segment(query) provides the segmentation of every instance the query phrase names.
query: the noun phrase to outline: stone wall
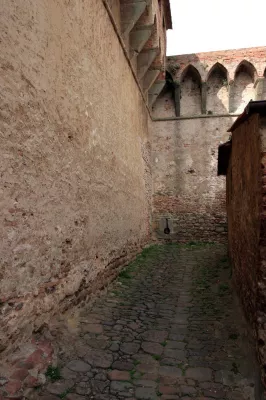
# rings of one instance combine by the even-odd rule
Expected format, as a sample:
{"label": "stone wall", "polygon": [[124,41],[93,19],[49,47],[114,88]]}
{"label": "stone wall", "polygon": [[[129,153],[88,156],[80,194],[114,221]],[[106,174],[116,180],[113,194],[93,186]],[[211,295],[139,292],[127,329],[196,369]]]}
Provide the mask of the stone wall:
{"label": "stone wall", "polygon": [[232,148],[231,157],[227,174],[227,201],[229,251],[232,264],[234,282],[248,318],[253,328],[254,335],[257,340],[258,357],[262,368],[262,379],[266,386],[266,373],[265,369],[266,361],[266,288],[265,284],[266,270],[266,240],[265,217],[265,194],[266,144],[266,119],[261,120],[256,113],[232,132]]}
{"label": "stone wall", "polygon": [[[164,87],[153,106],[153,121],[150,129],[152,133],[153,191],[153,229],[158,239],[172,239],[180,241],[194,240],[215,241],[226,241],[226,233],[225,180],[221,177],[217,178],[217,145],[228,139],[228,130],[236,117],[243,109],[249,100],[261,99],[266,98],[265,86],[266,48],[256,48],[235,50],[193,54],[168,57],[167,81]],[[171,232],[168,236],[163,233],[166,226],[166,219],[168,218]]]}
{"label": "stone wall", "polygon": [[[72,306],[103,286],[117,274],[117,268],[127,262],[146,244],[150,237],[151,180],[150,145],[147,126],[149,117],[144,99],[153,82],[144,90],[136,76],[118,28],[120,19],[125,30],[126,22],[131,23],[128,33],[134,26],[130,18],[126,21],[117,1],[111,1],[109,9],[106,1],[94,0],[87,2],[25,0],[2,2],[0,19],[1,53],[0,95],[1,153],[0,165],[2,178],[0,239],[1,245],[1,335],[1,351],[27,338],[49,320],[50,316]],[[150,63],[144,72],[149,72]]]}
{"label": "stone wall", "polygon": [[[220,142],[228,138],[227,130],[232,123],[232,117],[221,117],[219,118],[210,118],[158,121],[152,123],[152,162],[153,184],[153,228],[158,238],[163,239],[172,239],[181,242],[197,240],[198,241],[226,241],[227,235],[226,231],[225,196],[225,177],[217,177],[217,149]],[[166,226],[166,218],[169,218],[169,227],[171,231],[168,236],[163,233]]]}
{"label": "stone wall", "polygon": [[168,0],[102,0],[111,18],[128,62],[133,72],[134,77],[142,92],[143,97],[147,103],[151,106],[154,102],[165,84],[166,45],[166,30],[172,28],[170,5]]}

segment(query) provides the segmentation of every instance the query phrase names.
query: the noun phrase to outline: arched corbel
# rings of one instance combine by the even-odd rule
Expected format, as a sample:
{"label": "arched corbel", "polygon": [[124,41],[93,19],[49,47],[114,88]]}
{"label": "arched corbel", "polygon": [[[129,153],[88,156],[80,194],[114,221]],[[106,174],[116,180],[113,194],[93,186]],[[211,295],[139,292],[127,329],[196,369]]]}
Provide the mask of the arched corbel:
{"label": "arched corbel", "polygon": [[133,0],[129,2],[122,0],[121,3],[120,9],[121,15],[121,30],[123,39],[127,42],[127,39],[129,36],[130,31],[132,30],[139,19],[144,12],[147,6],[149,5],[150,1],[148,0]]}
{"label": "arched corbel", "polygon": [[154,28],[156,24],[156,18],[153,14],[153,10],[150,1],[147,1],[147,5],[146,12],[142,16],[137,22],[134,27],[131,31],[129,36],[130,52],[130,59],[136,58],[150,38],[153,32]]}
{"label": "arched corbel", "polygon": [[165,75],[163,71],[160,71],[160,73],[157,78],[154,82],[150,88],[148,92],[148,99],[149,107],[151,108],[159,95],[164,87],[166,82],[165,77]]}

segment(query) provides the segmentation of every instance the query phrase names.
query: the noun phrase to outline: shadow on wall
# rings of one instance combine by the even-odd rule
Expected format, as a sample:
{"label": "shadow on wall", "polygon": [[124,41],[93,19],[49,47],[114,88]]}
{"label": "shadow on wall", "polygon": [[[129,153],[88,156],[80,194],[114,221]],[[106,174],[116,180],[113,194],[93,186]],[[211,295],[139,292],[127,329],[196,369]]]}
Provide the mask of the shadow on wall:
{"label": "shadow on wall", "polygon": [[232,97],[231,101],[232,107],[231,112],[236,113],[241,113],[244,109],[247,104],[250,100],[256,100],[255,96],[256,97],[254,85],[256,81],[257,77],[257,73],[255,68],[249,61],[243,60],[238,66],[235,73],[234,81],[232,87]]}
{"label": "shadow on wall", "polygon": [[228,73],[225,67],[221,63],[216,63],[211,69],[208,75],[207,80],[206,106],[206,114],[225,114],[229,112],[229,96],[228,77]]}
{"label": "shadow on wall", "polygon": [[[167,83],[162,91],[153,108],[153,116],[162,118],[175,117],[187,117],[200,115],[204,115],[236,113],[241,113],[248,102],[256,99],[255,83],[257,79],[257,72],[254,66],[249,62],[245,60],[241,61],[236,68],[233,81],[230,81],[228,71],[225,66],[218,62],[210,66],[203,60],[200,60],[196,54],[190,55],[190,58],[194,60],[186,65],[178,65],[173,56],[168,59]],[[266,93],[265,83],[264,81],[263,99]]]}
{"label": "shadow on wall", "polygon": [[202,113],[202,92],[201,77],[197,69],[192,65],[188,65],[183,72],[181,77],[180,90],[180,115],[185,116],[193,115],[197,115]]}

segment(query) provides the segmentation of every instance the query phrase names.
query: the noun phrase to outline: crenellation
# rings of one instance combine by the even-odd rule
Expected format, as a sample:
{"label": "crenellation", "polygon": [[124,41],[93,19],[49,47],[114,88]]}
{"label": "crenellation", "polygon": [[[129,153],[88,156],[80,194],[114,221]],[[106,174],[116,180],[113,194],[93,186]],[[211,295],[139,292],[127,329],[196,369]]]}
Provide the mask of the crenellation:
{"label": "crenellation", "polygon": [[[172,56],[167,59],[167,69],[171,76],[173,81],[180,85],[180,103],[181,107],[180,116],[197,115],[206,113],[208,114],[241,113],[249,100],[255,100],[261,98],[265,98],[265,77],[263,76],[266,64],[265,53],[262,48],[255,48],[253,49],[243,49],[232,51],[201,53],[188,55]],[[158,107],[154,107],[153,114],[155,118],[161,116]],[[212,78],[212,83],[210,86],[210,77],[216,70],[216,79]],[[186,73],[193,71],[194,79]],[[202,88],[206,83],[206,94]],[[257,84],[262,78],[263,84]],[[193,96],[195,97],[195,102],[191,101]],[[182,87],[185,83],[186,90],[184,86],[182,94]],[[217,104],[212,104],[214,99]],[[219,80],[219,88],[216,88]],[[199,93],[201,91],[201,100]],[[181,106],[186,104],[189,106]]]}
{"label": "crenellation", "polygon": [[[153,156],[153,209],[154,231],[155,237],[161,240],[175,240],[180,241],[193,240],[215,240],[226,241],[225,181],[222,177],[217,180],[216,173],[217,146],[228,138],[227,131],[237,116],[251,99],[266,99],[265,83],[266,79],[259,77],[266,67],[265,48],[231,50],[220,52],[201,53],[168,57],[168,81],[153,106],[152,142]],[[164,235],[160,227],[167,216],[174,229],[169,235]],[[204,230],[201,222],[204,218]],[[174,117],[180,117],[174,121]]]}

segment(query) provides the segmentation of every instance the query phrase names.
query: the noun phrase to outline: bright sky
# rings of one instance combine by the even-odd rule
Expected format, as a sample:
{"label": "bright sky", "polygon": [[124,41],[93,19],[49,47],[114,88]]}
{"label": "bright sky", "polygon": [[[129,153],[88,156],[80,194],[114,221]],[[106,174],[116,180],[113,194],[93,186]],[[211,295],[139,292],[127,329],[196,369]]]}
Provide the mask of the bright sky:
{"label": "bright sky", "polygon": [[266,0],[170,0],[172,13],[173,29],[168,31],[168,46],[167,55],[175,55],[209,51],[261,46],[266,46]]}

